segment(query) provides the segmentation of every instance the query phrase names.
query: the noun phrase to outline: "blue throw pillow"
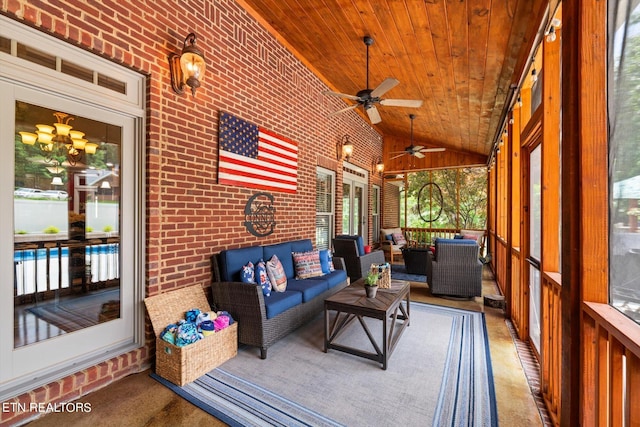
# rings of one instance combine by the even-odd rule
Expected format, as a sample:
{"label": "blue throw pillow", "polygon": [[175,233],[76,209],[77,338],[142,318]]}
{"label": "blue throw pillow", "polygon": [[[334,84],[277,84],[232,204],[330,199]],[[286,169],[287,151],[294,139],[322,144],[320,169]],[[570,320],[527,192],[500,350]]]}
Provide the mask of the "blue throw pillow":
{"label": "blue throw pillow", "polygon": [[333,271],[334,271],[334,267],[332,259],[332,254],[330,250],[327,249],[319,251],[321,266],[323,274],[327,274]]}
{"label": "blue throw pillow", "polygon": [[248,264],[244,265],[241,270],[241,281],[244,283],[249,283],[254,284],[256,283],[255,276],[255,271],[254,266],[252,262],[248,262]]}
{"label": "blue throw pillow", "polygon": [[256,282],[261,286],[264,296],[268,297],[271,293],[272,287],[268,275],[265,262],[261,259],[256,266],[255,272]]}

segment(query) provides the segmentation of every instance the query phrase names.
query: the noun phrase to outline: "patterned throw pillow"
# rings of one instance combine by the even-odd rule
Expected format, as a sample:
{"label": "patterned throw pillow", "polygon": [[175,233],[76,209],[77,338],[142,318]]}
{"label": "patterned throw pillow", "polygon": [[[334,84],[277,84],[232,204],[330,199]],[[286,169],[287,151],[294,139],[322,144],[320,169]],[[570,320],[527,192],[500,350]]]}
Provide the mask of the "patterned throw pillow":
{"label": "patterned throw pillow", "polygon": [[270,296],[272,288],[271,283],[268,276],[266,266],[264,261],[260,260],[255,268],[255,274],[256,282],[262,287],[263,295],[267,297]]}
{"label": "patterned throw pillow", "polygon": [[285,292],[287,285],[287,278],[283,267],[278,257],[274,254],[270,260],[266,264],[267,273],[273,289],[277,292]]}
{"label": "patterned throw pillow", "polygon": [[405,238],[402,233],[393,233],[392,237],[395,245],[404,245],[407,243]]}
{"label": "patterned throw pillow", "polygon": [[292,252],[297,279],[302,279],[319,276],[323,275],[322,266],[320,260],[319,251],[315,250],[314,251],[304,252]]}
{"label": "patterned throw pillow", "polygon": [[323,274],[327,274],[333,271],[335,271],[334,265],[332,259],[332,254],[330,250],[327,249],[319,251],[320,262]]}
{"label": "patterned throw pillow", "polygon": [[241,281],[244,283],[249,283],[254,284],[256,283],[255,276],[255,270],[254,266],[252,262],[248,262],[248,264],[244,265],[241,270]]}

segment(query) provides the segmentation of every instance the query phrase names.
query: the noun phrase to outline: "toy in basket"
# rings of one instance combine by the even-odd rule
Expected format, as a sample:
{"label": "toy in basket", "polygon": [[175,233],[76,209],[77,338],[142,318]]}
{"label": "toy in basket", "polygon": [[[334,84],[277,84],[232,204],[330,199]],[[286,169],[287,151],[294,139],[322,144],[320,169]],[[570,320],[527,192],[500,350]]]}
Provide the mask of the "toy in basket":
{"label": "toy in basket", "polygon": [[378,274],[378,288],[390,288],[391,284],[391,267],[389,263],[382,264],[371,264],[371,272]]}
{"label": "toy in basket", "polygon": [[185,346],[178,346],[162,339],[161,335],[167,325],[176,323],[184,317],[185,313],[195,308],[204,313],[209,312],[211,309],[204,291],[200,285],[194,285],[149,297],[144,300],[156,337],[156,373],[160,376],[177,385],[182,386],[193,381],[236,355],[237,351],[237,323],[233,323],[227,327]]}

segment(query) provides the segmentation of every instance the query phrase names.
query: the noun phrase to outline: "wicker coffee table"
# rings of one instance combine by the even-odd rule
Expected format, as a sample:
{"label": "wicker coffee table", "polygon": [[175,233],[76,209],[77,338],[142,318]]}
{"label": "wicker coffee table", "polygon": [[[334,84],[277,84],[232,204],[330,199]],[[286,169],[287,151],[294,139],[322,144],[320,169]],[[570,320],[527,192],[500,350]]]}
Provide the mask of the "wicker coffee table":
{"label": "wicker coffee table", "polygon": [[[338,292],[325,300],[325,331],[324,352],[334,349],[379,362],[386,371],[388,360],[404,330],[410,324],[410,287],[407,281],[392,280],[390,288],[385,289],[379,288],[376,298],[366,298],[363,279],[359,279],[349,286]],[[356,318],[359,322],[374,348],[376,352],[369,352],[333,342],[345,329]],[[378,319],[383,322],[381,348],[364,321],[364,317]],[[329,311],[337,311],[336,315],[331,325]]]}

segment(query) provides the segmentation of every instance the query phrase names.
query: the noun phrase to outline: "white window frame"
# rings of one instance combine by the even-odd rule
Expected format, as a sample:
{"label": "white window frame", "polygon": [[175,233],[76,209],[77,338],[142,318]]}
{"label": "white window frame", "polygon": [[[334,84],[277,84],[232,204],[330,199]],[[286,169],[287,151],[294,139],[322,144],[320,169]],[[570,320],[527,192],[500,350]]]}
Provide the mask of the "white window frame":
{"label": "white window frame", "polygon": [[[336,186],[336,175],[335,171],[334,171],[320,167],[317,167],[316,172],[316,182],[319,174],[323,174],[332,177],[331,200],[330,206],[331,210],[327,212],[319,212],[316,205],[316,225],[317,223],[317,219],[322,216],[329,218],[329,232],[327,245],[326,249],[330,249],[332,244],[332,239],[335,234],[335,208]],[[317,234],[317,228],[316,231]]]}
{"label": "white window frame", "polygon": [[[0,402],[145,345],[143,300],[145,295],[145,202],[144,121],[145,80],[144,76],[4,16],[0,16],[0,37],[11,40],[11,53],[0,52],[0,85],[3,89],[3,96],[0,100],[0,141],[6,151],[12,152],[15,135],[15,100],[20,99],[32,100],[35,94],[50,104],[53,96],[75,113],[85,111],[94,117],[99,110],[105,112],[105,117],[121,118],[128,140],[134,142],[123,148],[123,173],[121,177],[123,191],[122,200],[121,258],[124,262],[121,268],[121,281],[128,281],[129,294],[122,296],[123,312],[120,319],[14,350],[13,337],[13,274],[4,274],[0,288],[0,385]],[[0,271],[13,272],[14,233],[13,226],[13,203],[14,157],[9,155],[0,157],[0,200],[4,200],[3,217],[7,220],[0,222]],[[18,42],[56,57],[56,69],[48,68],[18,57],[16,53]],[[93,70],[94,81],[85,81],[64,73],[60,65],[64,61],[80,65],[86,69]],[[26,371],[21,356],[33,357],[33,348],[41,349],[40,359],[47,361],[32,369]],[[106,76],[124,84],[124,94],[99,85],[99,76]],[[87,339],[96,343],[69,348],[69,343]],[[102,332],[109,334],[109,338],[99,344]],[[67,358],[60,357],[61,348],[66,346]]]}

